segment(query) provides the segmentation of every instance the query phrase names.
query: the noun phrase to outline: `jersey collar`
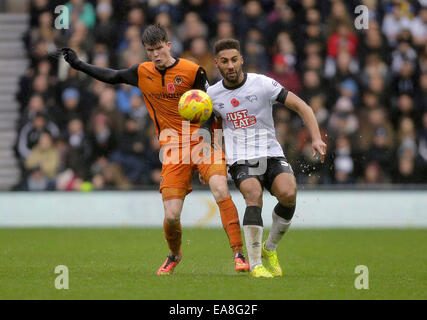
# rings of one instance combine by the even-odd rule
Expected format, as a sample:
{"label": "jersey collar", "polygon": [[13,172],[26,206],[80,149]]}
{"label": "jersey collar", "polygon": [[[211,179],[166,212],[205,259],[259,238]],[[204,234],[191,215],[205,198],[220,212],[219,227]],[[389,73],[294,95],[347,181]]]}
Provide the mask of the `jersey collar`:
{"label": "jersey collar", "polygon": [[175,62],[171,65],[162,70],[161,70],[156,67],[155,68],[156,70],[162,74],[163,74],[169,69],[174,67],[178,64],[179,60],[179,58],[175,58]]}
{"label": "jersey collar", "polygon": [[245,71],[244,76],[244,78],[242,82],[236,86],[227,86],[225,83],[224,79],[223,78],[222,83],[224,87],[225,88],[229,90],[234,90],[239,88],[243,86],[245,83],[247,79],[247,74]]}

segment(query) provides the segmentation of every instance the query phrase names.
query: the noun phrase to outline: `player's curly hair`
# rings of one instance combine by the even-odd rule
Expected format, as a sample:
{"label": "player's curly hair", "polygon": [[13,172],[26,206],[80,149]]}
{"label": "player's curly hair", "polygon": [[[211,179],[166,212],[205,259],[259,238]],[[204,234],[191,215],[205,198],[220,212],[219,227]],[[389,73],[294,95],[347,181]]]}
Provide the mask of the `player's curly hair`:
{"label": "player's curly hair", "polygon": [[240,44],[238,40],[233,39],[229,38],[231,39],[222,39],[215,42],[214,47],[214,54],[217,55],[220,51],[230,49],[235,49],[240,52]]}
{"label": "player's curly hair", "polygon": [[151,25],[146,28],[143,33],[142,38],[142,42],[144,45],[148,45],[153,46],[159,43],[160,42],[169,42],[167,32],[165,28],[159,24],[154,24],[156,25]]}

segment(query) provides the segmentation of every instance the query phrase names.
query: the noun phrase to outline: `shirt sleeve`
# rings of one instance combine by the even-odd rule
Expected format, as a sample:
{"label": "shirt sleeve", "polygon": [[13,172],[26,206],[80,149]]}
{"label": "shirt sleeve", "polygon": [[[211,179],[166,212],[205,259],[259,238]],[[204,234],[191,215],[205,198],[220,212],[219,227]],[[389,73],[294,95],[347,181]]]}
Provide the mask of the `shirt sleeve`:
{"label": "shirt sleeve", "polygon": [[284,103],[285,100],[288,92],[284,87],[275,80],[269,77],[263,76],[262,77],[263,81],[263,85],[265,92],[266,96],[270,101],[272,103],[277,102]]}
{"label": "shirt sleeve", "polygon": [[209,86],[209,83],[207,78],[206,71],[201,67],[200,66],[197,72],[193,86],[193,89],[198,89],[206,92]]}
{"label": "shirt sleeve", "polygon": [[95,66],[81,61],[77,69],[99,80],[111,84],[124,83],[136,86],[138,86],[138,64],[135,65],[127,69],[116,70]]}

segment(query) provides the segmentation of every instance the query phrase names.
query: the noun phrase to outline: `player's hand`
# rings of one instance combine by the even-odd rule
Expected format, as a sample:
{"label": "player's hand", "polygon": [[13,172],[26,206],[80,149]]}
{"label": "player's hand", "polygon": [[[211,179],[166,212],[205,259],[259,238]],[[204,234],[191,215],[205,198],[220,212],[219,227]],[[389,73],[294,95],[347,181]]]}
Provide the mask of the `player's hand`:
{"label": "player's hand", "polygon": [[205,178],[204,180],[202,176],[199,172],[199,180],[201,184],[205,186],[209,184],[205,181]]}
{"label": "player's hand", "polygon": [[321,163],[324,163],[324,159],[326,154],[327,145],[321,139],[317,139],[312,142],[313,156],[314,157],[317,155],[315,154],[319,154],[320,156]]}
{"label": "player's hand", "polygon": [[62,48],[61,51],[62,55],[63,53],[64,58],[70,65],[72,67],[77,69],[78,65],[80,61],[77,56],[76,52],[73,49],[69,48]]}

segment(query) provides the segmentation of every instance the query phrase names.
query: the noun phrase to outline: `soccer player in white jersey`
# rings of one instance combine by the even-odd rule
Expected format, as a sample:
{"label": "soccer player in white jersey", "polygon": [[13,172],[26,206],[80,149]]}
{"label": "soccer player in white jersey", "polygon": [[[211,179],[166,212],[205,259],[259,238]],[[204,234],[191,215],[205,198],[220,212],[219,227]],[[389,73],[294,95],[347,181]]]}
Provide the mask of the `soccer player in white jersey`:
{"label": "soccer player in white jersey", "polygon": [[[308,128],[312,141],[313,156],[319,153],[322,163],[326,152],[326,144],[322,141],[316,118],[311,108],[301,99],[293,93],[288,91],[274,80],[261,74],[243,72],[243,59],[241,55],[239,41],[232,39],[225,39],[217,41],[214,47],[215,63],[222,76],[223,80],[208,88],[207,92],[212,99],[215,116],[222,120],[222,126],[225,143],[225,151],[230,173],[236,185],[244,197],[246,204],[243,222],[243,226],[250,266],[250,275],[254,277],[269,278],[276,276],[282,276],[282,270],[278,261],[276,248],[279,242],[290,226],[296,205],[296,180],[291,167],[287,161],[283,151],[275,136],[275,131],[272,113],[272,105],[277,101],[299,114]],[[263,187],[279,200],[272,213],[273,223],[266,242],[262,242],[263,222],[261,214],[262,207]],[[265,265],[261,262],[265,258]]]}

